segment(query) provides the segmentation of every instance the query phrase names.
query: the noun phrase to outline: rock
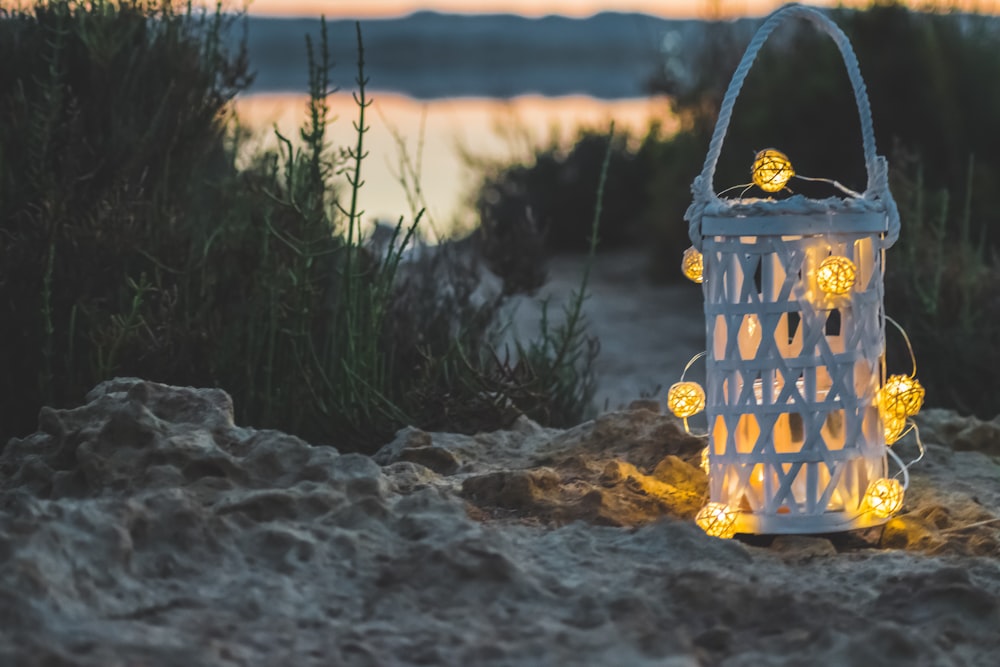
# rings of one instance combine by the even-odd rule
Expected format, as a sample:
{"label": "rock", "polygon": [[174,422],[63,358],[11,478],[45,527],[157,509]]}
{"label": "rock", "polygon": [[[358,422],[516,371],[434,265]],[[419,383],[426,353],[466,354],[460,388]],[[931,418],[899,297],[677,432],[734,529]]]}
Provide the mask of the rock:
{"label": "rock", "polygon": [[950,411],[935,409],[929,409],[922,412],[915,418],[926,440],[937,443],[945,443],[957,450],[979,451],[994,456],[1000,456],[1000,416],[991,421],[984,421],[972,416],[962,417]]}
{"label": "rock", "polygon": [[643,410],[659,414],[661,411],[661,405],[659,400],[655,399],[640,399],[632,401],[628,406],[627,409],[628,412]]}
{"label": "rock", "polygon": [[444,448],[435,446],[430,435],[420,430],[409,427],[399,432],[393,441],[379,449],[373,457],[376,462],[382,465],[386,465],[399,461],[406,461],[422,465],[442,475],[450,475],[457,471],[460,464],[454,453]]}
{"label": "rock", "polygon": [[467,478],[462,485],[462,495],[481,506],[489,506],[523,512],[543,512],[550,506],[546,497],[559,488],[560,482],[559,477],[553,472],[544,468],[532,471],[516,471],[493,473]]}
{"label": "rock", "polygon": [[770,550],[787,562],[806,562],[814,559],[835,556],[837,551],[830,539],[800,535],[778,535],[770,545]]}
{"label": "rock", "polygon": [[698,646],[713,652],[724,652],[730,649],[733,638],[731,630],[724,626],[716,626],[705,631],[694,638],[694,643]]}
{"label": "rock", "polygon": [[890,578],[880,586],[881,592],[874,604],[875,610],[887,620],[895,620],[911,626],[950,626],[958,628],[978,625],[996,628],[1000,621],[1000,597],[994,592],[985,591],[974,582],[966,570],[958,567],[944,567],[933,572],[920,574],[903,574]]}
{"label": "rock", "polygon": [[980,422],[976,421],[968,425],[955,436],[953,443],[956,449],[978,451],[995,456],[1000,456],[1000,424],[994,421],[990,422]]}
{"label": "rock", "polygon": [[126,398],[130,402],[142,404],[157,418],[169,422],[190,424],[209,429],[218,428],[224,429],[233,427],[234,408],[231,397],[221,389],[206,389],[170,386],[134,378],[117,378],[100,383],[84,397],[89,405],[106,398]]}
{"label": "rock", "polygon": [[651,476],[661,481],[694,494],[702,494],[706,491],[707,483],[707,476],[702,469],[691,464],[674,455],[669,455],[656,464]]}
{"label": "rock", "polygon": [[696,467],[703,442],[684,433],[673,419],[644,409],[613,413],[566,431],[546,429],[523,417],[507,430],[470,436],[405,429],[374,458],[311,445],[293,436],[234,425],[230,398],[222,392],[123,379],[101,384],[80,408],[41,411],[38,433],[8,443],[0,461],[0,664],[87,667],[133,664],[161,667],[213,665],[523,665],[636,666],[952,663],[992,664],[999,649],[1000,523],[1000,465],[983,451],[958,451],[950,440],[937,440],[962,418],[943,416],[923,462],[913,469],[904,514],[886,524],[880,549],[862,541],[838,540],[839,555],[825,537],[777,537],[768,549],[708,537],[688,519],[706,494],[706,476]]}
{"label": "rock", "polygon": [[933,523],[914,514],[907,514],[892,518],[885,525],[881,544],[887,548],[933,550],[939,549],[943,543]]}
{"label": "rock", "polygon": [[384,473],[392,485],[392,491],[401,494],[410,494],[433,485],[440,480],[440,475],[422,465],[406,461],[400,461],[384,467]]}

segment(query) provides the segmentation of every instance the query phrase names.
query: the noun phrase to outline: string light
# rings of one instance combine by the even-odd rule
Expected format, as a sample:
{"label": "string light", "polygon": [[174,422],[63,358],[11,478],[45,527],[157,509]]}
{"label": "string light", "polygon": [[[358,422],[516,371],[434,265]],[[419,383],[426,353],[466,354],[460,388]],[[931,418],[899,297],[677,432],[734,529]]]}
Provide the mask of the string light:
{"label": "string light", "polygon": [[744,188],[740,198],[755,184],[767,193],[774,193],[786,188],[788,182],[793,178],[807,181],[827,183],[835,187],[845,194],[853,198],[863,198],[862,194],[847,187],[835,180],[826,178],[809,177],[796,174],[788,157],[780,151],[772,148],[759,151],[756,155],[751,168],[752,183],[729,187],[716,195],[720,196],[737,188]]}
{"label": "string light", "polygon": [[925,390],[915,377],[903,375],[891,375],[876,394],[876,403],[880,411],[884,415],[894,416],[903,418],[916,415],[921,409],[925,395]]}
{"label": "string light", "polygon": [[708,475],[710,471],[710,456],[709,447],[705,447],[701,453],[700,468]]}
{"label": "string light", "polygon": [[668,389],[667,404],[672,413],[679,418],[687,418],[697,414],[705,408],[706,399],[704,390],[699,383],[688,381],[682,381],[674,384]]}
{"label": "string light", "polygon": [[904,493],[904,487],[898,480],[891,478],[880,478],[872,481],[868,486],[865,496],[865,501],[868,507],[874,515],[880,518],[887,518],[897,513],[902,508]]}
{"label": "string light", "polygon": [[739,513],[727,505],[715,502],[709,502],[700,509],[695,519],[698,526],[709,536],[725,539],[730,539],[735,535],[736,521]]}
{"label": "string light", "polygon": [[751,170],[752,179],[753,183],[766,192],[771,193],[777,192],[783,189],[787,183],[795,174],[790,161],[785,154],[775,149],[765,149],[756,154]]}
{"label": "string light", "polygon": [[907,423],[906,417],[884,412],[880,409],[880,415],[883,425],[885,441],[885,445],[891,445],[898,441],[903,436]]}
{"label": "string light", "polygon": [[692,246],[684,252],[682,262],[682,271],[685,276],[692,281],[698,284],[703,283],[703,276],[704,266],[702,253]]}
{"label": "string light", "polygon": [[857,268],[851,260],[842,256],[833,255],[823,260],[818,268],[816,276],[819,288],[829,294],[843,295],[848,293],[854,286],[857,276]]}

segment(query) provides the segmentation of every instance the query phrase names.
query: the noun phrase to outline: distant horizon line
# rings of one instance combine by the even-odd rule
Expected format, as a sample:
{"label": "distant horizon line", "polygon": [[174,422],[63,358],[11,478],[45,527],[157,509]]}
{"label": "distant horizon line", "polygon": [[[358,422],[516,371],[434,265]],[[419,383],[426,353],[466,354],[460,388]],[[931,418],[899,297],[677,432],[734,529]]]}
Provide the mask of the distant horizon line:
{"label": "distant horizon line", "polygon": [[[553,18],[562,18],[570,20],[587,20],[602,16],[640,16],[665,20],[688,21],[707,21],[715,19],[695,16],[672,16],[639,11],[631,11],[610,9],[600,11],[587,15],[575,15],[559,13],[537,14],[528,15],[516,12],[489,11],[485,12],[465,12],[430,9],[421,9],[401,14],[373,15],[343,15],[333,16],[322,14],[292,14],[275,11],[260,12],[246,11],[247,16],[257,18],[280,19],[317,19],[324,17],[328,20],[400,20],[422,15],[473,17],[510,17],[528,20],[539,20]],[[726,17],[725,20],[748,18],[764,18],[768,13]],[[818,9],[830,9],[825,6]]]}
{"label": "distant horizon line", "polygon": [[[637,10],[617,9],[610,8],[583,15],[568,14],[556,12],[540,14],[526,14],[515,11],[458,11],[429,8],[400,13],[358,15],[354,14],[335,15],[306,13],[291,13],[275,10],[255,11],[251,8],[244,11],[247,17],[284,20],[309,19],[318,19],[322,17],[332,21],[367,20],[402,20],[422,15],[472,17],[510,17],[528,20],[539,20],[555,18],[563,18],[569,20],[587,20],[602,16],[639,16],[671,21],[702,21],[756,19],[764,19],[771,11],[740,13],[720,16],[684,13],[672,15]],[[962,13],[978,13],[995,16],[1000,15],[1000,4],[995,2],[978,4],[991,4],[991,9],[985,11],[982,7],[966,9],[943,7],[939,9],[924,6],[908,7],[913,12],[956,11]],[[843,9],[858,11],[867,10],[870,6],[846,3],[831,5],[815,5],[816,9],[829,11]]]}

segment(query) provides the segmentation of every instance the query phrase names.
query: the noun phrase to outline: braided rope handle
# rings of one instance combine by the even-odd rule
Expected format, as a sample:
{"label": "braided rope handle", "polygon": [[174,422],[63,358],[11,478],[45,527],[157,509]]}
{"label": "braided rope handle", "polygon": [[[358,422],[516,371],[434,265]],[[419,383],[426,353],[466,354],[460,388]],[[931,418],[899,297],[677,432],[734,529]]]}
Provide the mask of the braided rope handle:
{"label": "braided rope handle", "polygon": [[889,247],[897,240],[899,232],[899,218],[895,203],[888,188],[888,168],[885,158],[877,155],[870,105],[865,84],[861,74],[857,58],[846,35],[834,22],[816,9],[793,3],[785,5],[767,17],[750,42],[732,78],[722,103],[702,171],[691,186],[694,200],[685,217],[689,222],[689,235],[696,248],[701,249],[701,219],[707,205],[720,201],[714,191],[714,176],[734,107],[747,75],[759,52],[770,35],[785,20],[791,18],[805,18],[829,35],[837,45],[847,70],[859,112],[868,182],[863,198],[870,201],[880,200],[885,207],[888,219],[887,233],[883,240],[883,247]]}

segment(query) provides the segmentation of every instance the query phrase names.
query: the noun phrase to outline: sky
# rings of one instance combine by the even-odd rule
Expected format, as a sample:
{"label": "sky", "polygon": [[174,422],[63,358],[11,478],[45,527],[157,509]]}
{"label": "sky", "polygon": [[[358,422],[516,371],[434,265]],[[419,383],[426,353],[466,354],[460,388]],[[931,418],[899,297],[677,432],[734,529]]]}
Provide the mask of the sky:
{"label": "sky", "polygon": [[[705,18],[719,16],[763,15],[783,4],[783,0],[251,0],[249,9],[251,14],[289,16],[315,16],[324,15],[328,18],[369,18],[399,16],[422,10],[462,13],[514,13],[530,16],[557,14],[572,16],[587,16],[603,11],[640,12],[671,18]],[[942,7],[957,6],[964,9],[977,9],[994,13],[1000,12],[1000,0],[909,0],[913,7],[937,6]],[[819,6],[868,6],[872,0],[802,0],[804,4]]]}

